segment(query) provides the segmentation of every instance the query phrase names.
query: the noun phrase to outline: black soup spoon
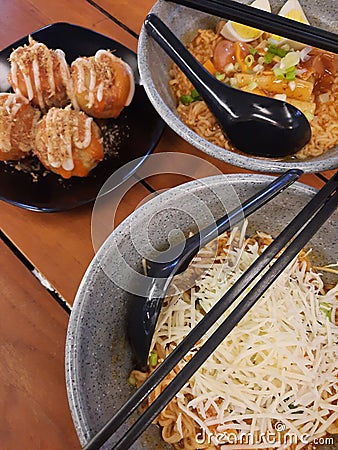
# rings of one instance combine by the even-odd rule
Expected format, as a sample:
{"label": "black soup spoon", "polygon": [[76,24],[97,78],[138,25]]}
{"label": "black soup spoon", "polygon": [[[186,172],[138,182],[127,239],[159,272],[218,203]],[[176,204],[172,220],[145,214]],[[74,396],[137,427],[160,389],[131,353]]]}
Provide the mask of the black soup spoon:
{"label": "black soup spoon", "polygon": [[146,369],[152,339],[163,301],[174,276],[184,271],[198,251],[212,240],[243,220],[268,202],[298,179],[303,172],[296,169],[291,169],[274,180],[247,200],[239,207],[217,220],[201,231],[187,238],[180,252],[174,247],[165,252],[165,262],[161,262],[161,258],[153,261],[146,261],[148,269],[144,296],[130,295],[128,301],[129,310],[128,319],[128,335],[137,368],[142,370]]}
{"label": "black soup spoon", "polygon": [[219,81],[202,66],[162,21],[159,17],[151,13],[146,18],[144,24],[145,28],[148,33],[174,61],[192,83],[218,121],[224,133],[233,145],[239,150],[246,153],[258,156],[279,158],[294,154],[302,148],[311,138],[311,129],[308,121],[302,112],[287,102],[242,91],[231,87]]}

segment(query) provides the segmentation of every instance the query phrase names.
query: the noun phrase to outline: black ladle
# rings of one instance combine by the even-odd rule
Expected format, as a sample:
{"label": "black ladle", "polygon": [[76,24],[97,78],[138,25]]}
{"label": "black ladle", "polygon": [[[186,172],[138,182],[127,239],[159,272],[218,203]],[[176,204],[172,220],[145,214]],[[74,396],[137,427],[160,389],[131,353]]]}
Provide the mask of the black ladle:
{"label": "black ladle", "polygon": [[151,13],[145,19],[144,26],[148,33],[174,61],[192,83],[218,121],[224,133],[234,146],[239,150],[249,154],[267,157],[283,157],[294,154],[302,148],[311,138],[311,129],[308,121],[301,111],[286,102],[242,91],[231,87],[219,81],[202,66],[162,21],[159,17]]}
{"label": "black ladle", "polygon": [[148,270],[147,277],[146,294],[142,296],[130,295],[129,302],[128,334],[137,367],[142,370],[146,368],[152,339],[164,297],[174,276],[184,271],[199,250],[215,238],[253,213],[297,180],[303,172],[296,169],[292,169],[283,174],[246,201],[239,207],[216,221],[203,230],[186,239],[183,249],[179,254],[176,247],[165,252],[165,258],[167,262],[156,261],[147,261]]}

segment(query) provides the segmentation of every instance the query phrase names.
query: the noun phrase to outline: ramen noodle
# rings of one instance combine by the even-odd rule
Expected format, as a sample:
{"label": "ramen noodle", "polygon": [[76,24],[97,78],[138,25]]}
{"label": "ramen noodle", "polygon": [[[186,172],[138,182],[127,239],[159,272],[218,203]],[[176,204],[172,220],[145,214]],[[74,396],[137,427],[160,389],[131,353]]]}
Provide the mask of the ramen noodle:
{"label": "ramen noodle", "polygon": [[[228,41],[220,33],[224,22],[220,22],[215,31],[211,29],[200,29],[192,42],[186,46],[189,50],[219,81],[248,92],[271,97],[291,103],[305,114],[311,125],[312,137],[308,144],[293,156],[300,160],[320,155],[337,145],[338,139],[338,56],[331,53],[307,46],[300,50],[295,50],[288,44],[277,46],[270,35],[265,33],[258,39],[249,43]],[[190,82],[174,63],[170,71],[170,85],[177,101],[177,111],[183,122],[198,134],[214,144],[227,149],[236,150],[223,134],[216,120]]]}
{"label": "ramen noodle", "polygon": [[[308,254],[303,251],[292,262],[181,390],[162,411],[156,421],[162,428],[163,439],[178,449],[238,449],[315,449],[315,443],[322,437],[338,432],[338,325],[337,303],[338,285],[324,287],[322,278],[309,263]],[[135,370],[132,374],[137,385],[141,384],[161,361],[170,353],[237,280],[273,239],[263,232],[257,232],[253,237],[245,238],[244,230],[235,230],[219,237],[216,258],[209,245],[200,251],[193,264],[193,270],[207,269],[197,280],[193,288],[165,299],[154,336],[147,374]],[[202,338],[149,397],[148,402],[152,402],[230,313],[243,297],[243,295]]]}

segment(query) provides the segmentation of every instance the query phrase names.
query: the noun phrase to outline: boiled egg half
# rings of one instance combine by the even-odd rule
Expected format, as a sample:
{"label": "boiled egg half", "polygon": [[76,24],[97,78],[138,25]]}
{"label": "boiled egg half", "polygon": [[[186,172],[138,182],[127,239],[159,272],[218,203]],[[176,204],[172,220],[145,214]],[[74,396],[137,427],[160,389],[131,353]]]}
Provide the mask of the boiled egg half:
{"label": "boiled egg half", "polygon": [[[302,23],[309,24],[309,22],[298,0],[288,0],[281,9],[278,14],[279,15],[286,18],[297,21]],[[291,47],[295,49],[301,49],[307,45],[276,35],[271,35],[270,39],[272,40],[275,45],[279,46],[287,44]]]}
{"label": "boiled egg half", "polygon": [[[262,35],[263,31],[257,29],[252,27],[235,22],[231,21],[227,21],[222,28],[220,32],[226,39],[233,41],[250,42],[256,39]],[[269,0],[255,0],[250,6],[269,12],[271,12],[271,8]]]}

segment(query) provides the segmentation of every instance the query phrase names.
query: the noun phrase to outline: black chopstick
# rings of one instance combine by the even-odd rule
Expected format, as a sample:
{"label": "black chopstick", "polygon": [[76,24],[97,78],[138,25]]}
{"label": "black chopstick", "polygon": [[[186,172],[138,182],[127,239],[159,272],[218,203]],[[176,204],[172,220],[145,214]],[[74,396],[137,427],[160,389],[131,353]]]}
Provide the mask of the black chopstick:
{"label": "black chopstick", "polygon": [[[332,213],[337,203],[337,193],[323,208],[322,206],[338,187],[338,177],[336,173],[280,234],[227,293],[209,312],[152,374],[118,412],[85,446],[83,450],[97,450],[120,426],[135,410],[140,404],[196,343],[211,326],[228,308],[235,300],[251,283],[269,263],[285,246],[296,233],[301,229],[321,207],[320,218],[316,215],[317,222],[312,222],[311,234],[306,229],[303,237],[299,236],[292,242],[298,242],[299,249],[296,255],[325,220],[326,215]],[[120,449],[125,450],[143,431],[164,406],[164,398],[168,402],[179,390],[181,371],[175,379],[176,385],[171,386],[172,382],[161,394],[161,400],[154,402],[119,442],[114,446],[114,450]],[[287,250],[294,248],[295,244],[290,244]],[[247,305],[251,305],[253,300],[249,298]],[[277,277],[276,273],[272,273],[273,280]],[[239,306],[243,303],[248,298],[246,296]],[[193,370],[190,364],[187,370]],[[237,322],[231,325],[231,330]],[[237,314],[244,312],[237,310]],[[314,225],[316,229],[312,233]],[[254,292],[258,292],[256,287]],[[280,257],[273,266],[279,261]]]}
{"label": "black chopstick", "polygon": [[[290,169],[275,179],[265,187],[261,189],[235,209],[228,213],[226,218],[224,217],[216,221],[218,227],[216,232],[213,224],[203,230],[203,233],[197,233],[187,239],[187,242],[197,239],[202,247],[213,238],[216,238],[221,232],[223,233],[240,222],[270,201],[296,181],[304,172],[299,169]],[[105,425],[86,446],[83,450],[91,450],[99,448],[117,429],[127,417],[131,415],[148,394],[146,388],[149,382],[147,379],[146,381],[122,407],[117,414],[108,421]],[[166,364],[172,360],[169,357],[157,372],[158,377],[156,385],[151,384],[152,389],[159,383],[181,358],[172,363],[166,371]],[[194,333],[198,333],[200,324],[190,336],[193,341],[185,340],[186,346],[185,352],[189,350],[197,341],[199,337],[194,338]],[[175,266],[170,275],[170,281],[176,273]],[[173,254],[177,256],[177,249],[174,249]]]}
{"label": "black chopstick", "polygon": [[175,3],[194,9],[231,20],[291,39],[312,46],[327,50],[338,54],[338,35],[334,33],[309,25],[270,13],[244,4],[236,1],[228,0],[169,0]]}
{"label": "black chopstick", "polygon": [[[271,247],[276,247],[272,252],[281,251],[285,245],[285,241],[293,240],[269,270],[268,270],[217,330],[212,335],[155,400],[140,417],[119,442],[113,446],[111,450],[125,450],[136,440],[191,377],[245,315],[300,251],[336,209],[338,205],[338,177],[336,173],[327,184],[281,233],[249,269],[254,266],[259,269],[254,278],[262,271],[260,259],[264,261],[264,267],[271,261],[271,257],[266,257],[265,253],[271,253]],[[228,308],[239,295],[230,293],[236,286],[239,281],[246,278],[247,271],[217,304],[217,305],[225,301]],[[316,213],[308,223],[308,221],[315,211]],[[231,297],[230,304],[228,299],[229,295]],[[184,355],[181,351],[181,359]],[[298,235],[293,239],[295,234]]]}

